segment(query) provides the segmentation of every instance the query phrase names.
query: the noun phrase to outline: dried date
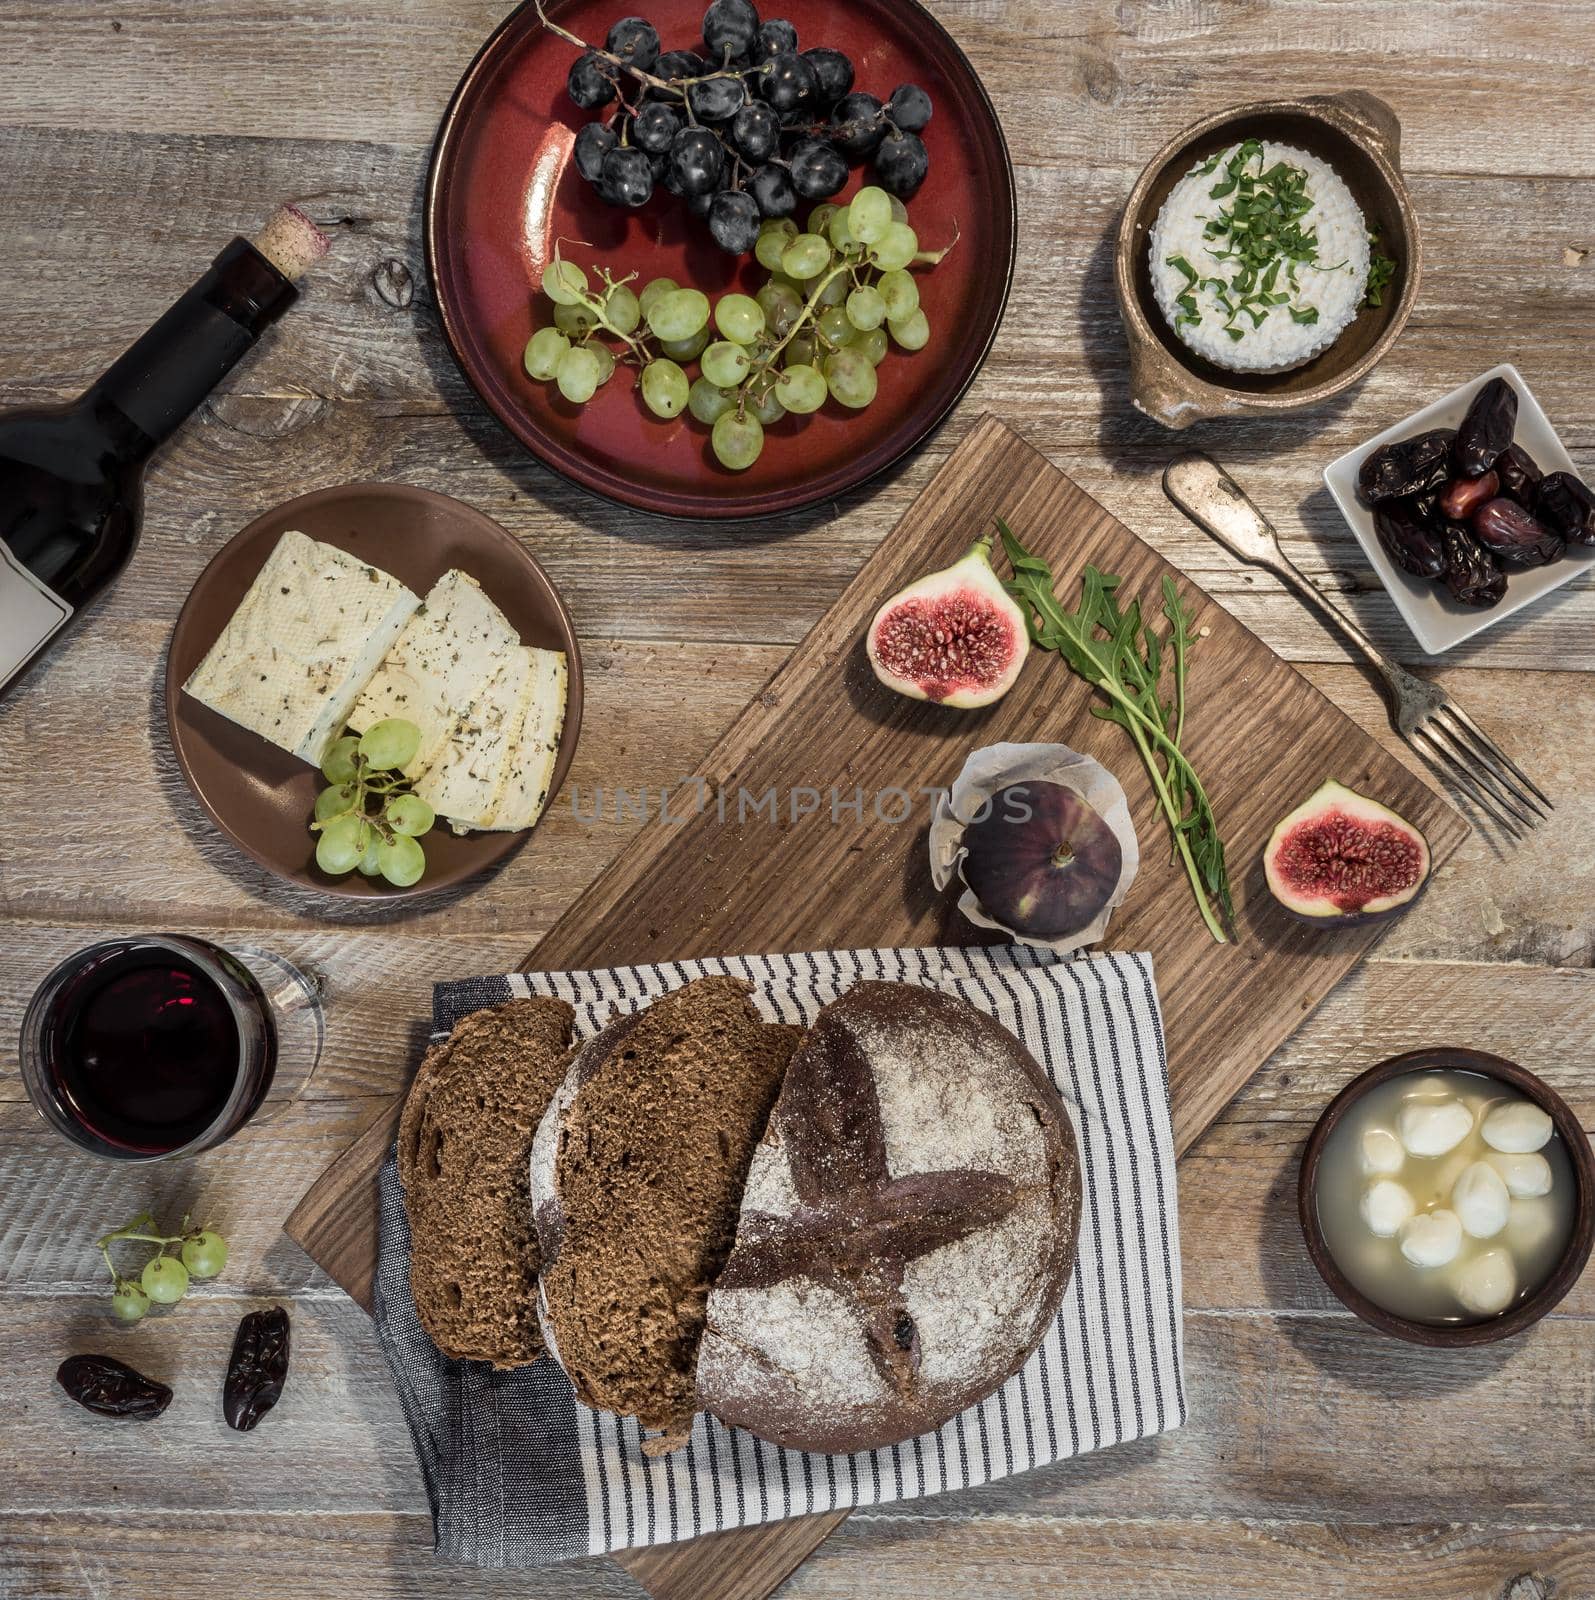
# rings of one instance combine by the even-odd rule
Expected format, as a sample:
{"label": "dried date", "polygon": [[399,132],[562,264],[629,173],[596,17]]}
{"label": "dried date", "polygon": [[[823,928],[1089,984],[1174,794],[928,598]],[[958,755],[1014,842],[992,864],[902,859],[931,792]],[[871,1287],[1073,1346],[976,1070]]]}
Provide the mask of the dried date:
{"label": "dried date", "polygon": [[1495,564],[1490,555],[1466,527],[1459,524],[1449,524],[1443,536],[1446,559],[1446,567],[1443,577],[1447,589],[1459,603],[1486,609],[1496,605],[1506,593],[1506,576]]}
{"label": "dried date", "polygon": [[1479,477],[1493,468],[1498,458],[1512,445],[1519,404],[1516,392],[1504,378],[1497,377],[1482,387],[1474,398],[1457,433],[1452,452],[1456,473],[1464,477]]}
{"label": "dried date", "polygon": [[1457,478],[1450,481],[1439,498],[1440,509],[1448,519],[1459,521],[1467,521],[1478,508],[1498,495],[1500,487],[1498,475],[1493,470],[1476,479]]}
{"label": "dried date", "polygon": [[1423,494],[1441,487],[1452,475],[1450,457],[1455,436],[1450,430],[1435,430],[1409,439],[1394,441],[1373,452],[1363,463],[1358,476],[1358,495],[1365,505],[1372,506],[1394,499]]}
{"label": "dried date", "polygon": [[1564,542],[1562,537],[1512,500],[1500,496],[1481,507],[1472,518],[1471,529],[1478,542],[1500,561],[1516,567],[1531,567],[1549,564],[1563,554]]}
{"label": "dried date", "polygon": [[1536,517],[1554,532],[1569,542],[1585,545],[1595,545],[1595,495],[1580,479],[1567,472],[1555,472],[1544,478],[1535,496],[1533,509]]}
{"label": "dried date", "polygon": [[1526,508],[1533,509],[1535,495],[1542,481],[1544,474],[1531,455],[1520,444],[1514,443],[1497,459],[1494,469],[1500,482],[1500,492]]}
{"label": "dried date", "polygon": [[169,1387],[147,1378],[122,1362],[106,1356],[89,1354],[73,1356],[62,1362],[56,1373],[57,1382],[71,1399],[95,1414],[109,1417],[145,1420],[159,1416],[171,1402],[174,1393]]}
{"label": "dried date", "polygon": [[1409,501],[1397,501],[1379,505],[1372,516],[1381,546],[1396,566],[1414,576],[1432,579],[1442,576],[1446,567],[1445,551],[1440,535],[1418,507]]}
{"label": "dried date", "polygon": [[223,1406],[226,1422],[237,1431],[249,1431],[275,1406],[283,1391],[288,1370],[290,1350],[290,1323],[287,1311],[279,1306],[246,1314],[237,1330],[224,1385]]}

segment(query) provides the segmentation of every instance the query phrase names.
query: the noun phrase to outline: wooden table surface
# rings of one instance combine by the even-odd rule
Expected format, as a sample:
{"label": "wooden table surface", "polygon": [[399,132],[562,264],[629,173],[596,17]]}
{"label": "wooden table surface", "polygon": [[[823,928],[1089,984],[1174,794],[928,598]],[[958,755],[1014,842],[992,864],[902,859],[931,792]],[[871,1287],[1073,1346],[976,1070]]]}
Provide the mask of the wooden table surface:
{"label": "wooden table surface", "polygon": [[[1377,693],[1287,592],[1234,564],[1166,504],[1157,477],[1177,441],[1130,410],[1109,257],[1119,204],[1149,153],[1203,111],[1280,92],[1372,89],[1396,108],[1427,254],[1418,311],[1390,358],[1348,398],[1303,415],[1193,429],[1276,519],[1293,555],[1398,657],[1422,661],[1318,480],[1325,461],[1500,359],[1517,363],[1584,468],[1595,469],[1588,342],[1595,302],[1595,36],[1573,0],[1385,5],[1384,0],[933,0],[993,92],[1017,163],[1021,232],[1014,301],[992,357],[953,420],[892,479],[755,534],[669,525],[588,500],[522,456],[468,392],[443,347],[422,271],[417,203],[436,117],[503,0],[0,0],[0,404],[70,397],[165,306],[227,237],[291,197],[333,228],[334,250],[306,298],[152,469],[143,547],[113,596],[0,709],[0,1596],[66,1596],[606,1596],[639,1591],[609,1563],[510,1576],[436,1569],[424,1495],[369,1323],[278,1231],[298,1196],[409,1071],[433,979],[511,968],[628,836],[624,821],[579,822],[562,802],[521,856],[486,884],[402,914],[330,902],[274,884],[210,830],[175,771],[159,712],[164,649],[180,601],[219,543],[263,509],[307,489],[360,477],[409,481],[466,498],[524,539],[566,593],[587,653],[588,713],[570,787],[665,785],[684,776],[824,609],[981,411],[1001,414],[1372,729],[1386,727]],[[1535,1331],[1509,1345],[1446,1357],[1383,1340],[1338,1308],[1307,1262],[1291,1212],[1299,1147],[1326,1098],[1359,1067],[1422,1042],[1470,1042],[1539,1069],[1595,1124],[1595,992],[1589,886],[1595,839],[1595,584],[1585,579],[1450,656],[1438,675],[1560,801],[1556,825],[1504,858],[1478,837],[1218,1122],[1180,1169],[1191,1420],[1179,1433],[975,1491],[856,1514],[783,1591],[793,1596],[1269,1596],[1545,1597],[1595,1593],[1595,1274]],[[14,1040],[23,1003],[54,960],[106,932],[155,928],[265,944],[326,978],[330,1044],[307,1100],[194,1163],[131,1172],[78,1159],[43,1133],[17,1078]],[[213,1215],[235,1244],[224,1280],[129,1336],[111,1329],[94,1235],[146,1206]],[[213,1392],[238,1315],[267,1296],[292,1303],[294,1379],[278,1414],[248,1439],[227,1434]],[[70,1349],[118,1349],[180,1389],[158,1429],[91,1427],[50,1392],[53,1367]]]}

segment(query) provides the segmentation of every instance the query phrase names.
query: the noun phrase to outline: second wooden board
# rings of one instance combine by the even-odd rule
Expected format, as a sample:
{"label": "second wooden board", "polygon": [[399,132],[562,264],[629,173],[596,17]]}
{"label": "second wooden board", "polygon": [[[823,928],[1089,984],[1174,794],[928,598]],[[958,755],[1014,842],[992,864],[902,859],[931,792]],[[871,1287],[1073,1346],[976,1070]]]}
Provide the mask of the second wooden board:
{"label": "second wooden board", "polygon": [[[1110,932],[1115,947],[1152,952],[1164,1014],[1176,1145],[1182,1152],[1380,936],[1377,924],[1325,932],[1293,921],[1272,901],[1262,877],[1261,850],[1275,823],[1329,776],[1379,797],[1426,832],[1438,869],[1468,832],[1461,816],[1292,668],[1011,430],[988,418],[971,433],[834,605],[661,814],[656,793],[651,821],[540,943],[527,966],[549,970],[762,951],[985,941],[929,883],[926,790],[950,784],[971,749],[1002,740],[1064,742],[1099,758],[1123,781],[1142,844],[1141,871]],[[1221,946],[1207,935],[1156,808],[1151,785],[1124,731],[1089,714],[1095,692],[1053,656],[1037,653],[1003,701],[977,712],[900,699],[876,683],[863,648],[864,631],[880,602],[911,579],[956,559],[999,513],[1051,567],[1070,606],[1086,563],[1121,576],[1123,597],[1143,596],[1155,612],[1164,575],[1179,582],[1201,636],[1191,655],[1186,748],[1209,790],[1229,852],[1239,939]],[[619,1558],[659,1600],[760,1600],[841,1518],[755,1528]],[[308,1193],[287,1229],[353,1296],[368,1304],[375,1259],[375,1173],[392,1137],[385,1117]]]}

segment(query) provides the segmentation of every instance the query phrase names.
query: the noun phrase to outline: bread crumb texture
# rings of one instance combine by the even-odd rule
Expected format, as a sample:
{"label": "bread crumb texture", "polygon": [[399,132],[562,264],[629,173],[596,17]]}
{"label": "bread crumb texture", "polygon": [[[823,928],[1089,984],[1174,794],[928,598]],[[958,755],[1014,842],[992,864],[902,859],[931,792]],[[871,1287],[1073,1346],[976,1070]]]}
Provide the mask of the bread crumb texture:
{"label": "bread crumb texture", "polygon": [[540,1252],[532,1226],[527,1174],[529,1151],[537,1126],[567,1068],[575,1013],[564,1001],[538,998],[513,1001],[463,1017],[446,1041],[427,1052],[402,1110],[397,1159],[412,1236],[411,1286],[421,1323],[440,1350],[450,1358],[484,1361],[504,1370],[534,1362],[544,1349],[535,1311]]}
{"label": "bread crumb texture", "polygon": [[719,975],[694,980],[634,1014],[617,1019],[578,1053],[538,1141],[533,1183],[538,1229],[544,1245],[541,1310],[557,1354],[586,1405],[637,1418],[645,1429],[665,1431],[664,1446],[683,1441],[697,1407],[694,1376],[707,1296],[731,1249],[748,1170],[801,1030],[763,1022],[749,1000],[749,984]]}

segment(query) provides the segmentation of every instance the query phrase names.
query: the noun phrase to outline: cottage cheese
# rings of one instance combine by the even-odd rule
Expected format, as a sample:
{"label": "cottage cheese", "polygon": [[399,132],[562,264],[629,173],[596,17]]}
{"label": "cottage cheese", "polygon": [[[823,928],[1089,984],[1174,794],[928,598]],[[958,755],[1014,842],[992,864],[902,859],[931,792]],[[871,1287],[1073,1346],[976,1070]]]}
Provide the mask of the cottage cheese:
{"label": "cottage cheese", "polygon": [[[1365,219],[1343,181],[1328,164],[1302,149],[1265,140],[1260,161],[1246,170],[1265,173],[1281,160],[1306,173],[1305,195],[1313,204],[1298,220],[1299,228],[1315,238],[1317,265],[1296,264],[1297,288],[1291,289],[1283,264],[1274,284],[1275,292],[1289,292],[1289,303],[1269,307],[1257,326],[1248,311],[1228,312],[1212,279],[1232,283],[1239,263],[1216,256],[1226,241],[1206,237],[1207,224],[1234,203],[1234,194],[1214,199],[1211,191],[1225,180],[1227,166],[1241,146],[1224,149],[1212,171],[1201,162],[1174,187],[1159,214],[1150,239],[1150,274],[1155,297],[1168,323],[1184,344],[1212,363],[1232,371],[1254,373],[1278,372],[1301,365],[1329,348],[1359,313],[1369,275],[1370,247]],[[1291,308],[1317,310],[1317,321],[1303,323],[1292,317]],[[1194,300],[1198,321],[1182,314],[1181,296]],[[1182,258],[1198,276],[1197,285],[1170,258]],[[1225,327],[1241,329],[1236,340]]]}

